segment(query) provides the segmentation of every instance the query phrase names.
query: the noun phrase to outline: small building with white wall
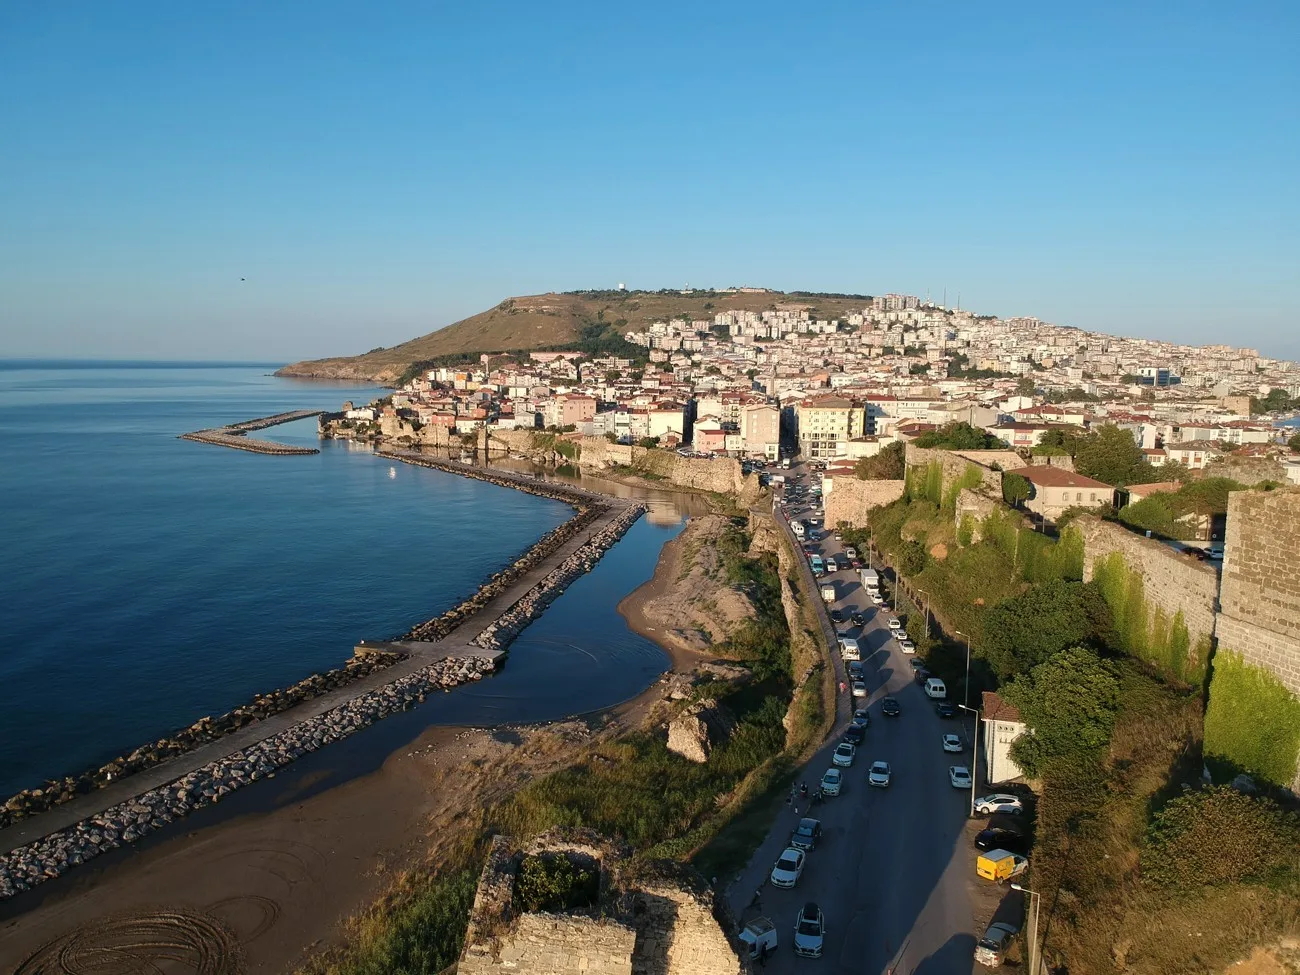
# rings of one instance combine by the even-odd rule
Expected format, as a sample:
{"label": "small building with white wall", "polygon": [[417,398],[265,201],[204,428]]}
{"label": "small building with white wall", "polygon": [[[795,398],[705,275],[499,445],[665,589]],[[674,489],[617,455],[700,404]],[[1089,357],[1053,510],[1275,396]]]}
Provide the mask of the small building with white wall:
{"label": "small building with white wall", "polygon": [[996,785],[1022,778],[1023,772],[1010,755],[1011,744],[1027,731],[1027,727],[1021,719],[1018,709],[1004,700],[995,692],[985,691],[982,697],[984,725],[983,756],[986,781],[989,785]]}

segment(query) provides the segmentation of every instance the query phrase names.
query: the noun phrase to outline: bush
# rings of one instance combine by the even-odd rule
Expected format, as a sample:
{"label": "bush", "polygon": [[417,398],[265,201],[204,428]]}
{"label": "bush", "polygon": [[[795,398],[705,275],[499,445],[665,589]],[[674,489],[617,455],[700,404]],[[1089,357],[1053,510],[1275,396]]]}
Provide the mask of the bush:
{"label": "bush", "polygon": [[855,466],[855,474],[861,480],[902,480],[905,476],[905,444],[900,441],[889,445],[873,456],[862,458]]}
{"label": "bush", "polygon": [[1111,628],[1110,611],[1096,586],[1089,584],[1052,581],[1034,587],[989,609],[985,615],[981,653],[1000,677],[1006,679],[1031,669],[1067,647],[1090,643],[1103,644]]}
{"label": "bush", "polygon": [[1246,771],[1283,787],[1290,787],[1297,771],[1297,756],[1300,752],[1300,701],[1270,672],[1246,662],[1241,655],[1226,647],[1220,647],[1215,656],[1205,721],[1205,752],[1207,759],[1227,765],[1231,771]]}
{"label": "bush", "polygon": [[1141,859],[1143,879],[1161,887],[1190,891],[1208,885],[1213,886],[1252,881],[1276,881],[1297,872],[1297,849],[1300,845],[1300,829],[1295,814],[1287,814],[1269,798],[1244,795],[1225,785],[1184,794],[1175,798],[1156,813],[1149,828]]}
{"label": "bush", "polygon": [[520,864],[515,885],[515,901],[524,912],[564,912],[591,905],[596,900],[599,890],[599,877],[597,873],[580,869],[566,856],[557,854],[548,856],[532,855],[524,857]]}
{"label": "bush", "polygon": [[1061,652],[1004,687],[1001,695],[1020,710],[1023,719],[1031,730],[1012,745],[1012,756],[1029,777],[1037,778],[1053,761],[1088,757],[1097,754],[1109,743],[1119,703],[1120,683],[1116,669],[1087,648],[1076,647]]}

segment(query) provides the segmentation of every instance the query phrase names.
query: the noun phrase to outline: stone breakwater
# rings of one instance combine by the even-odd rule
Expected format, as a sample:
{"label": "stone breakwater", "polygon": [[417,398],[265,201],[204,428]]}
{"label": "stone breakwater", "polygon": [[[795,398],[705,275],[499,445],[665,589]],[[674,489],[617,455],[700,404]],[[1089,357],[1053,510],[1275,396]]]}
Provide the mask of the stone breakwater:
{"label": "stone breakwater", "polygon": [[539,616],[564,590],[573,580],[594,568],[604,554],[617,543],[646,510],[645,505],[635,504],[624,509],[606,526],[597,532],[580,548],[562,562],[475,639],[474,643],[488,650],[504,650],[526,626]]}
{"label": "stone breakwater", "polygon": [[165,825],[224,798],[237,789],[273,774],[299,757],[352,734],[389,715],[423,701],[431,692],[448,690],[479,678],[495,669],[495,663],[484,657],[448,657],[261,741],[241,751],[197,769],[168,784],[142,794],[0,857],[0,900],[32,888],[100,854],[136,840]]}
{"label": "stone breakwater", "polygon": [[296,447],[263,440],[246,438],[245,434],[250,431],[257,430],[292,421],[320,415],[322,411],[301,410],[253,419],[222,427],[200,430],[180,435],[179,439],[183,439],[271,455],[301,455],[316,454],[320,452],[318,448]]}
{"label": "stone breakwater", "polygon": [[344,666],[310,676],[288,687],[257,695],[248,703],[216,717],[208,716],[173,734],[142,746],[96,769],[45,783],[43,787],[23,791],[9,798],[0,809],[0,829],[100,788],[113,781],[144,770],[234,732],[255,721],[266,718],[359,679],[403,659],[403,655],[387,650],[357,650]]}

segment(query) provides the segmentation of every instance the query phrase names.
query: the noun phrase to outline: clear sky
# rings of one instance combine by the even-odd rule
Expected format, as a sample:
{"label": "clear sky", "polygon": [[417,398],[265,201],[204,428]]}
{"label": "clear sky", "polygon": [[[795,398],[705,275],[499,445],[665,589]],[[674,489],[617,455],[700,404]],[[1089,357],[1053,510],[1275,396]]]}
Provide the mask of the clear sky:
{"label": "clear sky", "polygon": [[1030,315],[1087,328],[1194,342],[1229,342],[1300,359],[1300,56],[1300,4],[1289,2],[898,3],[516,3],[8,0],[0,15],[0,355],[290,359],[359,352],[421,334],[517,294],[590,287],[758,284],[783,289],[925,293],[984,313]]}

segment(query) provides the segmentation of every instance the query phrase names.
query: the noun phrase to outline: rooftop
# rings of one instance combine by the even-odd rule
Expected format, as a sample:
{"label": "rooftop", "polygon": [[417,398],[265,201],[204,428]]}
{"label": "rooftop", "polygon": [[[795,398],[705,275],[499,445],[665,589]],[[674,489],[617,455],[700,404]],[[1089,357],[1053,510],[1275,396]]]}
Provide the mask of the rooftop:
{"label": "rooftop", "polygon": [[1112,486],[1062,468],[1047,466],[1031,466],[1017,469],[1011,472],[1019,475],[1039,487],[1102,488],[1111,488]]}

